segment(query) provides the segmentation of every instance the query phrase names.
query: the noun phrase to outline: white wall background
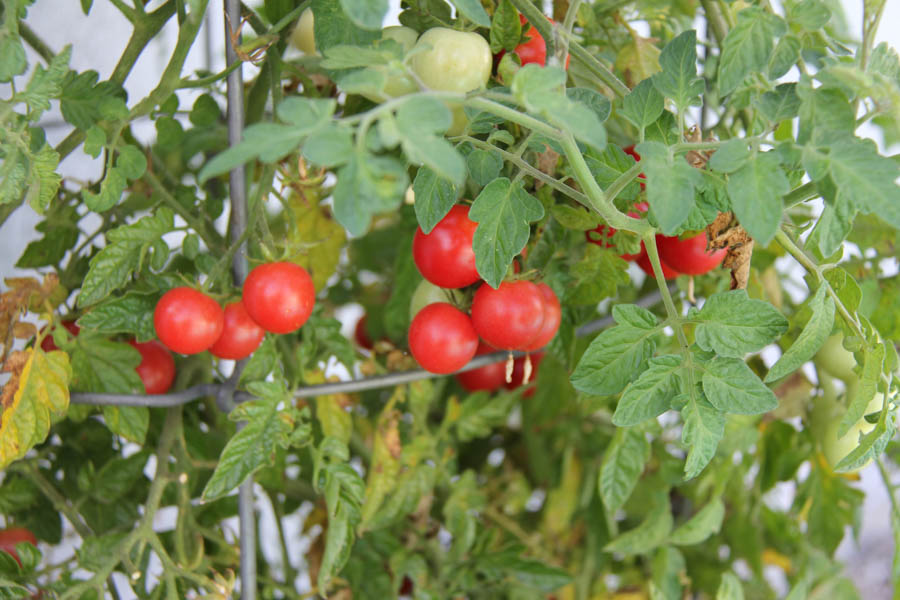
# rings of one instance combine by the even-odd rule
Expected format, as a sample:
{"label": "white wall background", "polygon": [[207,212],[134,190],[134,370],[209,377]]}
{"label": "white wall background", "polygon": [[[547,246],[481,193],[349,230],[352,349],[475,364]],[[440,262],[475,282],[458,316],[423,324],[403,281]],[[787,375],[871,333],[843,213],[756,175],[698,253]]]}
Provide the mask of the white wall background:
{"label": "white wall background", "polygon": [[[107,0],[95,0],[89,18],[83,15],[78,0],[38,0],[29,10],[27,22],[54,51],[59,51],[67,44],[73,44],[71,68],[78,70],[93,69],[99,72],[101,81],[109,77],[132,29],[126,19]],[[847,564],[847,572],[857,583],[865,600],[890,599],[889,577],[893,546],[890,532],[888,500],[877,471],[872,467],[863,471],[859,485],[867,494],[860,540],[846,539],[838,554]],[[154,86],[167,61],[178,32],[173,19],[154,42],[143,53],[125,84],[130,104],[145,96]],[[24,207],[15,212],[0,229],[0,278],[30,274],[13,266],[27,242],[41,236],[33,229],[40,219],[30,208]],[[196,44],[188,58],[185,75],[197,69],[207,69],[216,72],[223,68],[224,27],[220,0],[211,0],[208,22],[201,32],[202,43]],[[100,176],[101,164],[77,149],[61,165],[62,174],[81,180],[91,180]],[[877,41],[886,41],[897,49],[900,45],[900,1],[888,0]],[[55,145],[72,130],[62,119],[56,104],[46,115],[43,123],[49,142]],[[862,0],[842,0],[853,32],[861,30]],[[266,501],[257,503],[261,514],[262,539],[272,539],[275,530],[272,512]],[[299,540],[292,550],[291,561],[299,567],[308,541]],[[153,134],[152,123],[146,121],[135,125],[137,135],[145,139]],[[288,531],[300,531],[302,515],[289,516]],[[196,93],[181,91],[181,107],[191,107]],[[865,124],[860,130],[861,135],[873,137],[881,146],[881,140],[876,130]],[[388,24],[395,24],[399,1],[393,0]],[[42,549],[61,559],[70,548]],[[29,65],[35,65],[37,56],[29,51]],[[152,0],[150,8],[160,5],[161,0]],[[308,579],[301,579],[300,584],[308,587]],[[21,86],[27,78],[20,78],[16,86]],[[7,90],[0,86],[0,94],[6,96]]]}

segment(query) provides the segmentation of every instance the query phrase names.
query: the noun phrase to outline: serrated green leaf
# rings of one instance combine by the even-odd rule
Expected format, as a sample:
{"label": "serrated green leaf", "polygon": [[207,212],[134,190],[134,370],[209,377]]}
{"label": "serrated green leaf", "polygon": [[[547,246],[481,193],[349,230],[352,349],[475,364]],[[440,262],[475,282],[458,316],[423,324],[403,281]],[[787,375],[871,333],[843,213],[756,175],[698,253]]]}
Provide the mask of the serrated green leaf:
{"label": "serrated green leaf", "polygon": [[479,186],[485,186],[499,176],[503,163],[502,159],[495,154],[481,149],[476,149],[469,154],[466,158],[466,164],[470,176]]}
{"label": "serrated green leaf", "polygon": [[592,341],[582,356],[571,377],[572,384],[577,390],[594,395],[610,395],[620,393],[630,381],[638,376],[644,363],[653,355],[655,344],[652,338],[657,332],[656,328],[638,328],[627,325],[619,325],[605,331]]}
{"label": "serrated green leaf", "polygon": [[100,107],[100,102],[104,96],[116,96],[124,99],[124,91],[119,84],[107,81],[98,83],[99,76],[96,71],[90,70],[80,73],[69,71],[63,80],[60,98],[60,109],[65,120],[80,129],[87,131],[101,118]]}
{"label": "serrated green leaf", "polygon": [[815,89],[811,89],[803,85],[797,85],[795,89],[800,99],[799,122],[799,128],[797,139],[798,144],[805,144],[811,142],[816,145],[828,144],[851,137],[855,128],[855,120],[852,110],[851,104],[845,95],[837,89],[820,87]]}
{"label": "serrated green leaf", "polygon": [[657,90],[664,96],[672,99],[681,112],[689,106],[699,104],[699,96],[704,90],[704,81],[697,76],[696,30],[689,30],[682,33],[670,41],[663,49],[660,55],[659,61],[662,71],[653,75],[652,80]]}
{"label": "serrated green leaf", "polygon": [[785,83],[777,86],[774,91],[770,91],[763,94],[760,100],[758,107],[762,116],[772,123],[777,123],[786,119],[791,119],[795,117],[799,114],[800,104],[800,99],[796,92],[797,83]]}
{"label": "serrated green leaf", "polygon": [[829,172],[838,190],[838,194],[846,196],[852,205],[863,212],[877,215],[895,228],[900,228],[900,187],[894,182],[900,174],[900,165],[889,158],[880,156],[873,141],[856,138],[847,138],[834,143],[828,156]]}
{"label": "serrated green leaf", "polygon": [[413,189],[416,201],[414,206],[418,222],[424,233],[428,234],[439,221],[443,219],[455,203],[458,195],[457,188],[448,180],[438,176],[435,172],[427,167],[423,167],[418,170],[413,185]]}
{"label": "serrated green leaf", "polygon": [[623,100],[622,115],[640,129],[645,128],[655,122],[663,112],[664,106],[664,98],[657,90],[650,78],[641,81]]}
{"label": "serrated green leaf", "polygon": [[31,157],[31,169],[26,196],[26,200],[33,209],[41,215],[45,212],[56,197],[62,177],[56,172],[59,162],[59,155],[50,145],[45,143],[38,152]]}
{"label": "serrated green leaf", "polygon": [[127,333],[133,335],[139,341],[147,341],[155,337],[155,331],[153,323],[153,312],[157,299],[155,295],[128,294],[122,297],[114,298],[96,305],[88,312],[78,319],[78,325],[83,328],[91,329],[103,334]]}
{"label": "serrated green leaf", "polygon": [[669,541],[677,545],[692,545],[699,544],[720,531],[725,514],[725,506],[720,498],[715,498],[701,509],[686,522],[681,525],[672,532]]}
{"label": "serrated green leaf", "polygon": [[783,76],[798,62],[802,48],[802,42],[796,37],[792,35],[788,35],[781,38],[776,45],[774,51],[769,59],[768,70],[768,77],[774,80]]}
{"label": "serrated green leaf", "polygon": [[764,301],[750,299],[744,289],[713,294],[694,317],[699,321],[695,334],[697,343],[702,349],[714,352],[721,356],[740,358],[749,353],[758,351],[773,341],[788,329],[788,321],[775,307]]}
{"label": "serrated green leaf", "polygon": [[469,218],[478,223],[474,236],[473,245],[476,257],[476,266],[479,274],[491,287],[498,288],[514,258],[520,253],[529,239],[530,231],[529,223],[541,219],[545,212],[540,202],[524,190],[521,182],[511,183],[508,178],[502,177],[496,179],[483,188],[470,209]]}
{"label": "serrated green leaf", "polygon": [[389,8],[389,4],[387,0],[340,0],[340,4],[343,9],[344,14],[348,16],[353,23],[363,29],[370,30],[380,30],[385,16]]}
{"label": "serrated green leaf", "polygon": [[815,31],[825,26],[831,17],[831,10],[828,5],[818,0],[803,0],[790,8],[788,15],[790,19],[809,31]]}
{"label": "serrated green leaf", "polygon": [[466,171],[465,161],[453,145],[436,133],[445,131],[452,122],[452,116],[445,104],[435,99],[426,97],[411,97],[397,111],[397,128],[404,152],[412,163],[428,166],[432,171],[456,185],[460,185],[464,182]]}
{"label": "serrated green leaf", "polygon": [[50,109],[50,100],[59,97],[62,91],[62,82],[68,70],[68,65],[71,55],[71,45],[67,45],[60,53],[52,58],[46,69],[41,65],[37,65],[31,78],[24,91],[16,95],[17,99],[26,103],[30,110],[30,116],[34,121],[46,110]]}
{"label": "serrated green leaf", "polygon": [[703,399],[694,402],[688,402],[681,411],[684,424],[682,432],[682,442],[689,447],[684,470],[686,479],[690,479],[698,475],[714,456],[719,442],[724,435],[725,415]]}
{"label": "serrated green leaf", "polygon": [[766,69],[773,49],[778,17],[757,7],[750,7],[739,12],[737,24],[730,30],[722,43],[722,51],[718,66],[718,78],[720,94],[726,95],[733,91],[751,72],[762,72]]}
{"label": "serrated green leaf", "polygon": [[885,347],[883,343],[879,343],[873,346],[867,347],[864,354],[863,369],[857,385],[848,387],[849,404],[842,418],[837,432],[838,438],[843,437],[855,423],[865,416],[867,407],[877,392],[877,388],[884,367]]}
{"label": "serrated green leaf", "polygon": [[363,29],[353,22],[344,9],[343,2],[336,2],[332,0],[313,0],[311,5],[314,16],[314,26],[315,46],[320,53],[334,46],[344,44],[354,46],[367,46],[381,37],[380,24],[374,29]]}
{"label": "serrated green leaf", "polygon": [[645,466],[650,457],[651,449],[644,433],[638,429],[622,427],[617,429],[610,443],[605,452],[598,481],[598,488],[601,498],[609,513],[613,513],[623,506],[630,496],[642,474]]}
{"label": "serrated green leaf", "polygon": [[735,215],[746,231],[761,245],[768,245],[774,237],[782,219],[783,205],[782,196],[790,190],[790,183],[780,166],[780,159],[774,151],[758,154],[729,177],[727,188]]}
{"label": "serrated green leaf", "polygon": [[338,180],[334,190],[334,215],[338,222],[345,227],[351,235],[360,236],[368,230],[372,217],[377,213],[395,210],[401,203],[409,182],[405,165],[393,157],[354,153],[347,164],[338,171]]}
{"label": "serrated green leaf", "polygon": [[484,392],[479,392],[468,396],[460,407],[458,417],[454,423],[459,440],[465,442],[489,436],[495,427],[505,423],[515,400],[515,396],[510,394],[494,397]]}
{"label": "serrated green leaf", "polygon": [[718,148],[709,161],[709,166],[714,170],[726,173],[732,173],[741,168],[750,157],[750,152],[746,141],[738,138],[736,138],[728,141]]}
{"label": "serrated green leaf", "polygon": [[518,12],[510,0],[500,0],[494,12],[490,27],[490,44],[492,53],[497,54],[502,50],[513,51],[519,43],[522,35],[522,25],[520,21]]}
{"label": "serrated green leaf", "polygon": [[794,342],[771,368],[765,379],[766,383],[775,381],[782,378],[798,369],[815,355],[831,333],[834,322],[835,310],[835,302],[830,296],[826,296],[826,286],[822,284],[807,304],[812,316]]}
{"label": "serrated green leaf", "polygon": [[744,600],[743,588],[739,579],[733,573],[722,573],[720,584],[716,593],[716,600]]}
{"label": "serrated green leaf", "polygon": [[0,30],[0,82],[6,83],[12,80],[12,78],[25,72],[27,65],[26,54],[20,38],[17,33],[9,31],[6,27]]}
{"label": "serrated green leaf", "polygon": [[318,129],[307,138],[303,145],[302,152],[303,156],[313,164],[325,167],[335,167],[345,164],[353,151],[353,145],[351,133],[347,128],[331,123]]}
{"label": "serrated green leaf", "polygon": [[663,234],[673,235],[690,214],[695,202],[695,188],[701,184],[703,177],[700,171],[688,164],[684,158],[671,155],[667,147],[658,142],[643,142],[637,146],[646,178],[647,200]]}
{"label": "serrated green leaf", "polygon": [[680,356],[671,354],[650,358],[649,367],[640,374],[637,379],[626,387],[617,405],[612,421],[617,427],[626,427],[636,425],[658,416],[670,408],[672,402],[679,390],[679,373],[683,361]]}
{"label": "serrated green leaf", "polygon": [[717,357],[702,365],[703,372],[702,383],[705,396],[714,407],[723,412],[735,414],[760,414],[774,409],[779,405],[774,392],[764,385],[759,378],[744,361],[736,358]]}
{"label": "serrated green leaf", "polygon": [[646,519],[636,527],[617,536],[604,547],[604,551],[620,553],[626,555],[645,554],[664,543],[674,525],[666,490],[660,490],[652,495],[653,503],[652,508],[648,511]]}

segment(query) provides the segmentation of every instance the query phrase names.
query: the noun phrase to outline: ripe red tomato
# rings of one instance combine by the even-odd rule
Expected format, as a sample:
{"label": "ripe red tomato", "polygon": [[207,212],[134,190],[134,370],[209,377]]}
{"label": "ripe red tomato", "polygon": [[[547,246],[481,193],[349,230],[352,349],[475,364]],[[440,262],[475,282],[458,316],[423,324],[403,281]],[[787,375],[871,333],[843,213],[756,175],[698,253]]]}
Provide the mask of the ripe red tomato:
{"label": "ripe red tomato", "polygon": [[560,303],[556,295],[550,286],[545,283],[540,283],[536,285],[540,289],[544,303],[544,315],[542,327],[536,338],[522,349],[525,351],[531,352],[542,348],[552,340],[558,331],[561,321],[561,308]]}
{"label": "ripe red tomato", "polygon": [[9,552],[21,567],[21,562],[15,548],[16,544],[22,542],[28,542],[36,546],[37,540],[33,533],[27,529],[19,527],[14,527],[3,530],[0,530],[0,551]]}
{"label": "ripe red tomato", "polygon": [[[636,260],[636,264],[651,278],[655,278],[651,262],[646,252],[642,246],[642,252]],[[661,259],[660,261],[663,275],[666,280],[671,280],[676,278],[682,273],[680,273],[669,266],[666,262]]]}
{"label": "ripe red tomato", "polygon": [[695,275],[704,274],[717,267],[721,264],[727,253],[727,248],[711,252],[707,251],[707,237],[704,232],[693,237],[682,240],[676,236],[672,237],[657,235],[656,240],[661,259],[672,268],[684,274]]}
{"label": "ripe red tomato", "polygon": [[476,267],[473,239],[477,223],[469,219],[469,207],[465,205],[455,205],[441,221],[427,235],[418,227],[413,240],[413,256],[415,264],[424,278],[435,285],[444,288],[461,288],[472,284],[480,279]]}
{"label": "ripe red tomato", "polygon": [[[546,63],[546,42],[537,30],[532,25],[525,33],[526,41],[522,42],[515,48],[514,52],[519,56],[522,66],[531,63],[544,67]],[[526,25],[527,19],[520,13],[519,18],[522,25]],[[569,69],[570,56],[566,55],[565,68]],[[552,23],[554,22],[548,17],[548,21]]]}
{"label": "ripe red tomato", "polygon": [[373,350],[374,345],[366,330],[366,325],[367,315],[364,314],[357,322],[354,331],[354,339],[359,347],[369,350]]}
{"label": "ripe red tomato", "polygon": [[304,268],[296,264],[288,262],[274,262],[259,265],[250,272],[244,284],[242,297],[244,306],[247,312],[254,321],[267,331],[280,334],[290,333],[300,328],[308,319],[313,309],[315,301],[315,290],[310,276]]}
{"label": "ripe red tomato", "polygon": [[129,343],[140,352],[142,359],[136,370],[144,385],[147,394],[165,394],[170,388],[175,378],[175,362],[169,351],[158,341],[153,340],[143,343],[133,341]]}
{"label": "ripe red tomato", "polygon": [[[459,382],[467,391],[471,392],[482,390],[492,391],[504,386],[505,382],[505,361],[501,360],[498,362],[489,364],[483,367],[457,374],[456,378]],[[480,342],[475,356],[496,352],[498,350],[483,342]]]}
{"label": "ripe red tomato", "polygon": [[[513,373],[509,383],[504,382],[504,386],[509,390],[513,390],[523,385],[524,373],[525,357],[517,357],[514,361]],[[530,354],[530,358],[532,369],[528,384],[531,387],[522,394],[523,399],[533,396],[535,392],[535,386],[531,384],[535,382],[538,372],[538,367],[544,356],[545,352],[537,352]]]}
{"label": "ripe red tomato", "polygon": [[155,307],[154,316],[154,324],[157,336],[162,343],[172,351],[184,354],[195,354],[207,350],[220,337],[224,323],[224,315],[220,306],[210,297],[189,287],[182,286],[170,290],[164,294]]}
{"label": "ripe red tomato", "polygon": [[539,287],[530,281],[521,280],[503,282],[496,290],[485,284],[481,285],[476,292],[471,307],[472,322],[478,335],[487,343],[499,349],[510,350],[521,350],[529,346],[542,331],[544,316],[544,297]]}
{"label": "ripe red tomato", "polygon": [[[48,334],[41,340],[41,347],[44,352],[49,352],[59,350],[53,339],[52,335]],[[79,335],[80,327],[73,321],[64,321],[61,324],[74,336]]]}
{"label": "ripe red tomato", "polygon": [[469,362],[476,353],[478,346],[478,338],[469,316],[449,303],[435,303],[425,306],[413,319],[408,330],[408,340],[411,353],[422,368],[432,373],[447,374],[454,372]]}
{"label": "ripe red tomato", "polygon": [[265,332],[250,316],[247,312],[242,301],[238,300],[227,305],[224,311],[224,326],[220,337],[209,349],[210,353],[219,358],[237,360],[245,358],[254,352],[259,346],[264,338]]}
{"label": "ripe red tomato", "polygon": [[[596,229],[585,231],[585,237],[588,242],[607,248],[614,247],[610,240],[616,231],[615,228],[604,225],[599,225]],[[634,210],[627,212],[628,216],[635,218],[640,218],[642,213],[646,213],[649,209],[649,204],[643,201],[636,204]],[[642,253],[636,254],[624,254],[619,256],[623,259],[629,261],[636,260]]]}
{"label": "ripe red tomato", "polygon": [[408,576],[404,576],[404,577],[398,592],[398,595],[403,596],[411,596],[413,592],[414,586],[413,582]]}
{"label": "ripe red tomato", "polygon": [[[624,148],[623,147],[623,151],[631,156],[638,162],[641,160],[640,154],[635,151],[635,145],[631,145]],[[638,179],[646,179],[646,176],[642,173],[638,174]],[[642,182],[640,182],[641,191],[645,189],[645,184]]]}

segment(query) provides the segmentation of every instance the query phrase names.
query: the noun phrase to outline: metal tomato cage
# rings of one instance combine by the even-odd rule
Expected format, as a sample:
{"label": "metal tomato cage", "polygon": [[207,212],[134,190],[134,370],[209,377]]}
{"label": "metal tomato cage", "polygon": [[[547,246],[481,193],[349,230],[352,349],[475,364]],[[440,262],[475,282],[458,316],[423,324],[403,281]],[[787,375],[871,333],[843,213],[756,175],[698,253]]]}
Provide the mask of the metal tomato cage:
{"label": "metal tomato cage", "polygon": [[[231,376],[223,383],[200,384],[178,392],[154,395],[111,394],[105,393],[71,393],[70,402],[76,404],[134,406],[157,408],[180,406],[204,397],[215,396],[218,409],[228,412],[238,404],[253,397],[250,393],[237,390],[238,380],[248,359],[237,362]],[[256,548],[256,521],[253,496],[253,479],[251,474],[238,488],[241,600],[256,600],[257,581]],[[341,393],[350,393],[389,387],[440,376],[420,369],[346,381],[310,385],[295,390],[294,398],[304,398]],[[229,146],[240,143],[244,123],[243,88],[242,70],[239,65],[227,75],[227,123]],[[231,242],[237,243],[247,226],[247,202],[245,169],[242,165],[232,170],[229,175]],[[230,41],[229,23],[239,23],[241,19],[240,0],[224,0],[226,36],[226,69],[239,60]],[[235,284],[241,286],[249,270],[245,240],[234,255],[232,269]],[[489,354],[479,355],[462,368],[460,372],[479,368],[506,359],[509,353],[504,350]],[[575,331],[577,336],[585,336],[599,331],[613,324],[612,317],[608,316],[583,325]],[[635,302],[639,306],[647,308],[661,301],[661,292],[655,291]],[[524,355],[515,351],[514,356]]]}

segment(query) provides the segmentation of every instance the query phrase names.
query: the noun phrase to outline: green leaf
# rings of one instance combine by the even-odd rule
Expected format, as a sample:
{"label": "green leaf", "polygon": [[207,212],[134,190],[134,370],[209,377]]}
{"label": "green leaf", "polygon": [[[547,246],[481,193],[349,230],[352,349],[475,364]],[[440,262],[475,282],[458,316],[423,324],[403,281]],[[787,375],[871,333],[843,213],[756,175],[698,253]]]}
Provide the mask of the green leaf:
{"label": "green leaf", "polygon": [[664,490],[658,490],[652,497],[652,506],[648,511],[646,519],[636,527],[617,536],[604,547],[604,551],[620,553],[626,555],[645,554],[664,543],[672,529],[673,521],[668,499],[668,492]]}
{"label": "green leaf", "polygon": [[733,574],[727,572],[722,574],[720,584],[716,593],[716,600],[744,600],[743,588],[739,579]]}
{"label": "green leaf", "polygon": [[435,132],[444,132],[452,122],[451,113],[445,104],[433,98],[413,96],[401,105],[397,112],[397,128],[404,152],[411,162],[427,166],[436,173],[456,185],[461,185],[464,181],[466,173],[465,161],[453,145]]}
{"label": "green leaf", "polygon": [[758,106],[761,115],[772,123],[777,123],[787,119],[792,119],[798,115],[801,103],[800,99],[796,92],[797,83],[785,83],[777,86],[774,91],[765,92],[760,99]]}
{"label": "green leaf", "polygon": [[837,89],[820,87],[813,90],[803,85],[799,85],[795,88],[800,99],[799,124],[799,130],[797,136],[797,143],[802,145],[811,142],[816,145],[829,144],[839,140],[844,140],[852,136],[855,129],[855,119],[851,104],[845,95]]}
{"label": "green leaf", "polygon": [[457,187],[445,178],[440,177],[433,171],[427,167],[423,167],[418,170],[413,183],[413,189],[416,200],[414,206],[418,222],[423,232],[427,234],[431,232],[435,225],[443,219],[456,202],[458,195]]}
{"label": "green leaf", "polygon": [[596,395],[612,395],[621,392],[632,379],[637,377],[644,363],[651,358],[656,347],[653,338],[657,332],[656,326],[640,328],[629,325],[618,325],[605,331],[593,340],[586,350],[572,374],[571,381],[574,387],[581,392]]}
{"label": "green leaf", "polygon": [[59,155],[50,145],[45,143],[37,153],[31,156],[31,171],[25,199],[36,212],[43,214],[50,206],[57,194],[62,177],[56,172],[59,162]]}
{"label": "green leaf", "polygon": [[900,228],[900,187],[894,182],[900,174],[900,165],[889,158],[880,155],[873,141],[854,138],[845,138],[831,147],[828,157],[829,163],[829,172],[838,190],[839,196],[845,196],[853,205],[863,212],[877,215],[895,228]]}
{"label": "green leaf", "polygon": [[[314,16],[314,32],[316,49],[320,52],[324,52],[334,46],[343,44],[354,46],[368,46],[373,42],[381,37],[381,23],[371,29],[365,29],[358,26],[350,17],[344,7],[346,0],[339,2],[332,0],[312,0],[312,9]],[[378,0],[377,4],[381,4],[385,0]],[[357,0],[362,3],[368,0]]]}
{"label": "green leaf", "polygon": [[353,23],[363,29],[370,30],[380,30],[385,16],[389,8],[389,4],[387,0],[340,0],[340,4],[343,9],[344,14],[348,16]]}
{"label": "green leaf", "polygon": [[17,99],[26,103],[30,110],[30,119],[35,120],[46,110],[50,109],[50,100],[59,97],[62,91],[62,83],[68,71],[68,65],[71,55],[71,45],[67,45],[62,52],[52,58],[46,69],[38,63],[31,78],[24,91],[16,95]]}
{"label": "green leaf", "polygon": [[136,453],[126,458],[118,457],[109,460],[97,473],[92,483],[90,494],[96,501],[107,504],[117,500],[130,491],[144,475],[144,469],[150,455],[149,451],[145,450]]}
{"label": "green leaf", "polygon": [[623,107],[621,114],[638,128],[643,129],[655,122],[663,112],[664,106],[664,98],[657,90],[651,78],[642,81],[628,94],[623,98]]}
{"label": "green leaf", "polygon": [[459,414],[455,422],[457,437],[463,442],[488,437],[496,427],[506,422],[516,397],[510,394],[493,397],[483,391],[468,396],[462,404],[459,410]]}
{"label": "green leaf", "polygon": [[608,118],[611,112],[612,106],[610,101],[602,94],[593,89],[582,87],[568,87],[566,90],[566,96],[571,100],[590,108],[601,122],[605,122]]}
{"label": "green leaf", "polygon": [[[627,273],[627,263],[612,249],[590,244],[585,249],[584,255],[580,261],[571,267],[570,274],[575,278],[573,284],[567,290],[563,298],[565,303],[580,306],[595,305],[599,302],[616,294],[619,286],[630,284],[630,278]],[[561,205],[554,205],[554,209]]]}
{"label": "green leaf", "polygon": [[277,446],[288,447],[297,440],[297,431],[304,432],[305,437],[311,435],[310,425],[300,418],[301,414],[282,408],[291,404],[291,396],[282,385],[270,382],[256,382],[249,385],[249,390],[257,398],[240,405],[229,417],[235,420],[246,420],[246,424],[229,440],[222,452],[215,470],[204,488],[202,495],[204,500],[212,500],[223,496],[238,486],[257,469],[270,462]]}
{"label": "green leaf", "polygon": [[[699,104],[699,96],[704,90],[704,81],[697,76],[696,30],[689,30],[682,33],[669,42],[663,49],[660,55],[659,61],[662,71],[653,75],[652,80],[655,87],[662,95],[673,100],[679,111],[683,111],[689,106]],[[643,151],[639,151],[641,155],[643,160]]]}
{"label": "green leaf", "polygon": [[663,235],[674,235],[690,213],[695,204],[695,187],[701,185],[703,177],[700,171],[691,166],[681,157],[672,156],[667,147],[658,142],[643,142],[637,146],[646,179],[647,198],[651,208],[651,213],[659,224]]}
{"label": "green leaf", "polygon": [[503,552],[495,554],[480,555],[475,558],[477,569],[485,574],[491,581],[501,581],[509,576],[525,587],[539,590],[544,593],[549,593],[572,582],[572,577],[564,570],[547,564],[543,561],[525,558],[517,555],[513,552]]}
{"label": "green leaf", "polygon": [[690,447],[685,464],[685,478],[690,479],[698,475],[714,456],[719,442],[724,435],[725,415],[707,402],[701,399],[695,402],[688,402],[681,412],[684,423],[682,434],[682,442]]}
{"label": "green leaf", "polygon": [[334,216],[353,236],[360,236],[368,230],[372,216],[378,213],[395,210],[401,203],[409,182],[405,165],[393,157],[354,153],[347,164],[338,171],[338,180],[334,190]]}
{"label": "green leaf", "polygon": [[670,408],[671,404],[679,389],[679,379],[678,374],[681,369],[682,359],[679,355],[670,354],[649,359],[649,368],[642,372],[636,380],[625,388],[612,419],[614,425],[621,427],[633,426],[658,416]]}
{"label": "green leaf", "polygon": [[828,5],[818,0],[804,0],[792,6],[788,13],[789,19],[795,22],[808,31],[815,31],[820,29],[826,25],[831,17],[831,10]]}
{"label": "green leaf", "polygon": [[825,257],[831,256],[840,250],[843,242],[852,231],[853,224],[858,212],[848,195],[838,193],[830,179],[826,178],[817,182],[817,188],[826,200],[823,212],[818,220],[808,241],[813,243]]}
{"label": "green leaf", "polygon": [[528,241],[530,233],[530,222],[541,219],[545,212],[540,202],[525,191],[521,182],[511,183],[508,178],[502,177],[494,180],[484,188],[475,200],[469,212],[469,218],[478,223],[474,236],[473,245],[476,257],[476,266],[479,274],[488,284],[495,288],[499,287],[514,257],[522,251]]}
{"label": "green leaf", "polygon": [[673,531],[669,541],[677,545],[692,545],[699,544],[720,531],[725,515],[725,506],[720,498],[715,498],[706,505],[687,521]]}
{"label": "green leaf", "polygon": [[73,370],[72,387],[75,391],[117,393],[138,393],[143,391],[143,384],[135,369],[141,361],[141,355],[136,349],[127,344],[106,339],[100,335],[85,331],[76,337],[71,353]]}
{"label": "green leaf", "polygon": [[746,231],[761,245],[768,245],[774,237],[782,219],[783,205],[782,196],[790,190],[790,183],[780,166],[780,159],[774,151],[759,154],[731,175],[728,181],[727,188],[735,215]]}
{"label": "green leaf", "polygon": [[768,75],[769,79],[778,79],[784,75],[798,62],[802,48],[802,44],[799,38],[792,35],[788,35],[781,38],[776,45],[769,61],[768,70]]}
{"label": "green leaf", "polygon": [[466,158],[466,164],[470,177],[480,186],[485,186],[499,176],[503,163],[502,159],[495,154],[481,149],[476,149],[469,154]]}
{"label": "green leaf", "polygon": [[619,427],[616,431],[604,455],[598,480],[598,488],[601,498],[609,513],[613,513],[624,506],[641,476],[651,453],[650,444],[641,430],[635,428]]}
{"label": "green leaf", "polygon": [[79,216],[74,206],[58,207],[50,214],[46,220],[35,226],[36,230],[44,234],[43,238],[30,242],[15,265],[20,268],[33,268],[58,264],[64,257],[66,252],[75,246],[80,236],[80,231],[78,227]]}
{"label": "green leaf", "polygon": [[[855,423],[865,416],[866,410],[870,402],[875,396],[884,367],[885,345],[880,342],[873,346],[867,346],[864,354],[863,369],[857,385],[848,387],[849,404],[839,425],[837,434],[839,438],[843,437]],[[855,394],[851,393],[855,390]]]}
{"label": "green leaf", "polygon": [[[601,152],[590,151],[585,157],[592,174],[603,189],[607,188],[617,180],[619,176],[635,165],[635,159],[617,146],[610,144]],[[633,202],[637,197],[641,189],[638,181],[632,181],[624,188],[614,200],[618,200],[618,206],[622,202]]]}
{"label": "green leaf", "polygon": [[727,95],[740,85],[747,74],[766,71],[773,48],[775,31],[779,24],[783,27],[778,17],[757,7],[750,7],[739,12],[737,24],[730,30],[722,43],[722,50],[718,65],[718,74],[719,90],[722,95]]}
{"label": "green leaf", "polygon": [[98,194],[85,190],[83,193],[84,200],[89,209],[95,212],[104,212],[117,204],[123,193],[127,185],[127,181],[120,169],[112,168],[107,173],[102,182],[100,191]]}
{"label": "green leaf", "polygon": [[153,323],[153,312],[157,299],[155,295],[128,294],[121,297],[108,300],[96,305],[88,312],[78,319],[78,325],[83,328],[91,329],[106,335],[120,333],[132,334],[139,341],[146,341],[155,338],[155,331]]}
{"label": "green leaf", "polygon": [[16,32],[12,32],[7,27],[0,30],[0,82],[6,83],[10,82],[12,78],[25,72],[27,65],[26,55],[20,38]]}
{"label": "green leaf", "polygon": [[703,372],[702,383],[705,396],[715,408],[726,413],[751,415],[764,413],[774,409],[779,405],[774,393],[765,385],[743,360],[733,358],[717,357],[702,366]]}
{"label": "green leaf", "polygon": [[85,131],[89,130],[97,121],[101,119],[100,104],[104,97],[113,96],[124,99],[125,92],[118,84],[106,81],[98,83],[99,76],[96,71],[89,70],[81,73],[69,71],[63,80],[60,98],[60,108],[64,119],[76,127]]}
{"label": "green leaf", "polygon": [[490,44],[492,53],[497,54],[502,50],[509,52],[514,50],[520,41],[522,33],[522,25],[520,21],[518,12],[510,0],[502,0],[497,4],[490,27]]}
{"label": "green leaf", "polygon": [[709,161],[709,166],[713,169],[725,173],[733,173],[742,167],[750,157],[750,153],[747,141],[737,138],[728,141],[718,148]]}
{"label": "green leaf", "polygon": [[302,152],[303,156],[313,164],[325,167],[334,167],[344,165],[353,151],[353,143],[351,133],[347,128],[334,123],[330,123],[318,129],[307,138],[303,145]]}
{"label": "green leaf", "polygon": [[491,27],[491,22],[490,18],[479,0],[449,0],[456,7],[459,14],[481,27]]}
{"label": "green leaf", "polygon": [[174,227],[174,212],[166,207],[158,208],[155,214],[147,216],[132,225],[124,225],[107,232],[107,245],[92,258],[78,298],[78,306],[83,307],[95,304],[126,283],[135,271],[139,270],[143,256],[154,242]]}
{"label": "green leaf", "polygon": [[740,358],[746,354],[759,351],[786,331],[788,327],[788,321],[775,307],[764,301],[750,299],[744,289],[714,294],[709,297],[701,310],[697,313],[692,312],[690,318],[699,320],[695,334],[697,344],[704,350],[715,352],[720,356]]}
{"label": "green leaf", "polygon": [[809,301],[808,306],[812,316],[790,348],[786,350],[778,361],[772,366],[765,379],[766,383],[775,381],[797,370],[806,362],[811,359],[822,346],[831,333],[834,324],[835,308],[835,302],[830,296],[826,296],[827,286],[821,284],[819,288]]}
{"label": "green leaf", "polygon": [[324,470],[324,481],[323,488],[328,514],[328,527],[326,532],[325,547],[317,581],[318,589],[326,590],[332,577],[339,573],[349,558],[355,538],[355,529],[361,519],[360,510],[365,491],[365,484],[357,473],[347,463],[329,464]]}

